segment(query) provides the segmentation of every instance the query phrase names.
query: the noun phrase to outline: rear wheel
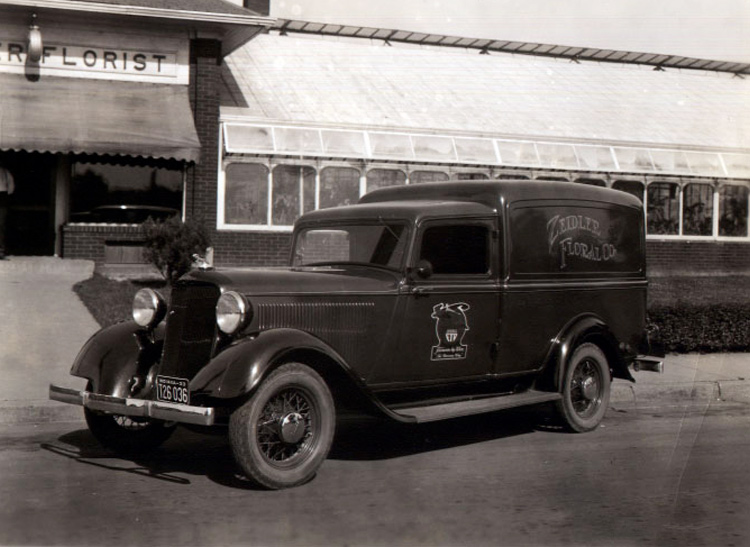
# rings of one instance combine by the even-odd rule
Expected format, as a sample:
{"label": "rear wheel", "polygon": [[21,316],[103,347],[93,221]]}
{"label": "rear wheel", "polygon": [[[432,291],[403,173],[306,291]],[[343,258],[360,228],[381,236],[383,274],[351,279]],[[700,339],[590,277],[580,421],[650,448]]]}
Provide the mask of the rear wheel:
{"label": "rear wheel", "polygon": [[332,396],[324,380],[310,367],[297,363],[290,363],[281,366],[268,377],[246,403],[232,414],[229,428],[230,442],[235,459],[248,477],[259,485],[271,489],[279,489],[298,485],[309,481],[326,458],[332,444],[335,427],[335,409]]}
{"label": "rear wheel", "polygon": [[571,357],[566,368],[563,381],[562,392],[563,397],[557,404],[557,411],[565,428],[574,432],[584,432],[593,430],[600,424],[606,412],[610,398],[611,382],[609,367],[606,357],[600,348],[592,343],[584,343],[577,347]]}

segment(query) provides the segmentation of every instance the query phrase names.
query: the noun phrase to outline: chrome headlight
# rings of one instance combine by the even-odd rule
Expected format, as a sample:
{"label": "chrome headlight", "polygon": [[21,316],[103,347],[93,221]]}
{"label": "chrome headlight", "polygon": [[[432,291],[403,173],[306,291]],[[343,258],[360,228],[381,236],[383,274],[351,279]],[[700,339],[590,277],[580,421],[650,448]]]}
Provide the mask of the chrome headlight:
{"label": "chrome headlight", "polygon": [[139,290],[134,297],[132,313],[134,321],[140,326],[146,328],[151,328],[156,326],[165,318],[167,306],[163,298],[158,292],[151,289],[145,288]]}
{"label": "chrome headlight", "polygon": [[252,308],[244,297],[239,293],[232,291],[227,291],[220,296],[216,306],[216,319],[218,327],[225,334],[234,334],[247,324],[252,317]]}

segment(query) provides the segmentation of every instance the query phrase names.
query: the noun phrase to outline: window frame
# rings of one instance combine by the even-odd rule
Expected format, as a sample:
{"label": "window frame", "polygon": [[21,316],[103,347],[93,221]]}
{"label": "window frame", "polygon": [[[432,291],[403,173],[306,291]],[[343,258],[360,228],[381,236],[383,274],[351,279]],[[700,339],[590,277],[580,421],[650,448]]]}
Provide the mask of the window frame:
{"label": "window frame", "polygon": [[[646,239],[652,241],[656,240],[693,241],[742,242],[750,242],[750,182],[738,180],[737,181],[720,179],[664,177],[647,177],[644,189],[644,213],[646,228]],[[676,184],[678,188],[679,203],[678,208],[679,225],[677,234],[653,234],[648,231],[648,189],[652,184],[663,183]],[[729,236],[720,234],[720,209],[721,189],[728,186],[737,186],[747,188],[748,203],[747,204],[748,214],[746,221],[748,228],[748,236]],[[684,234],[685,195],[686,189],[692,185],[702,185],[710,185],[712,190],[711,229],[711,235]]]}
{"label": "window frame", "polygon": [[481,226],[487,229],[487,257],[488,271],[484,273],[455,274],[447,273],[433,273],[428,279],[414,279],[421,283],[435,283],[444,284],[448,282],[472,282],[490,280],[494,279],[498,272],[499,240],[497,219],[492,217],[467,217],[465,218],[441,218],[425,219],[419,222],[415,234],[410,258],[407,262],[407,271],[415,271],[422,252],[423,238],[426,231],[432,228],[450,226]]}

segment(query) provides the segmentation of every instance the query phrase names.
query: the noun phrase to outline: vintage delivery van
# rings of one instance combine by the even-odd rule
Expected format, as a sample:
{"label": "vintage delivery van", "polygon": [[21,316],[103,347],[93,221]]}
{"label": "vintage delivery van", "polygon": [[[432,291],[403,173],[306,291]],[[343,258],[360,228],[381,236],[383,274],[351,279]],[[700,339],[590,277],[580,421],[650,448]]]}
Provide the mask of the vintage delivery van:
{"label": "vintage delivery van", "polygon": [[132,320],[101,330],[87,342],[73,364],[72,374],[89,380],[85,392],[51,385],[51,399],[82,405],[91,431],[107,447],[132,453],[157,447],[180,424],[227,428],[234,457],[247,476],[267,488],[283,488],[309,481],[325,459],[333,440],[337,413],[355,409],[414,424],[527,405],[552,404],[562,426],[577,433],[596,428],[606,413],[612,378],[631,380],[630,365],[657,370],[662,363],[644,356],[649,351],[645,334],[647,291],[643,209],[639,199],[619,191],[578,184],[519,181],[475,182],[462,181],[387,188],[365,195],[358,204],[308,213],[296,222],[289,267],[281,269],[196,269],[173,286],[169,305],[155,290],[143,289],[135,297]]}

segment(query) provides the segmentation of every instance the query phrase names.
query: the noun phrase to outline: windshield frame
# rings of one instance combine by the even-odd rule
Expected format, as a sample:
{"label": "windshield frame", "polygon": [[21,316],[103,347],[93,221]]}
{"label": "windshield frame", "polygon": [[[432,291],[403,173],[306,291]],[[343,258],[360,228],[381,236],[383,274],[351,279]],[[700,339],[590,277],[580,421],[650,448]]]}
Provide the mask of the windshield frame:
{"label": "windshield frame", "polygon": [[[405,271],[406,266],[413,244],[412,239],[414,231],[413,223],[406,219],[400,218],[379,218],[373,219],[351,218],[332,221],[299,224],[294,228],[289,261],[290,267],[295,268],[320,267],[367,267],[401,273]],[[301,264],[297,264],[297,247],[303,234],[310,230],[333,231],[348,227],[365,227],[370,226],[383,228],[393,235],[394,232],[392,228],[397,225],[405,228],[398,239],[404,246],[398,265],[394,266],[359,260],[323,260]]]}

